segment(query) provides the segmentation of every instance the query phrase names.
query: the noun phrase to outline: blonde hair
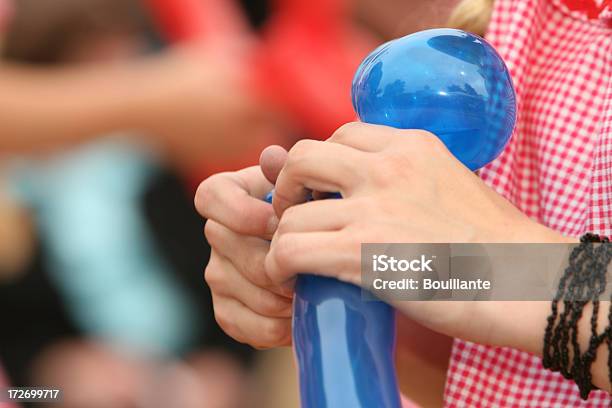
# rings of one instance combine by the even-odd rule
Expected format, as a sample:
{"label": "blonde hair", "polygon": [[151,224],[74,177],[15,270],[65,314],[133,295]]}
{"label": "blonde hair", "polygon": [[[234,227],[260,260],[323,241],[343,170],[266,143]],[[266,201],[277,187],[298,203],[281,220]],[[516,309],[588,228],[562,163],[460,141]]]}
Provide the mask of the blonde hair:
{"label": "blonde hair", "polygon": [[493,0],[462,0],[454,9],[447,23],[449,27],[461,29],[479,35],[484,36],[490,19],[493,6]]}

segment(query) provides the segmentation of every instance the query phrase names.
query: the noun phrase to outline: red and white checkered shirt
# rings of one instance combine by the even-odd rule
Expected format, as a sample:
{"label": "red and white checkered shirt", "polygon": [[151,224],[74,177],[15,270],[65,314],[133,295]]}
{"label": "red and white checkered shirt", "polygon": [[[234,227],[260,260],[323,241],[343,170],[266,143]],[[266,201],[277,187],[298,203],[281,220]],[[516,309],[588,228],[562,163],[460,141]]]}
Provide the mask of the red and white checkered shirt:
{"label": "red and white checkered shirt", "polygon": [[[516,87],[519,106],[519,115],[516,129],[510,144],[501,156],[481,172],[483,179],[532,218],[562,233],[577,236],[589,231],[612,236],[612,0],[497,0],[487,36],[508,64]],[[445,404],[449,407],[604,407],[610,406],[610,395],[602,391],[593,391],[587,401],[581,400],[576,384],[543,368],[540,358],[514,349],[489,347],[455,339],[445,392]]]}

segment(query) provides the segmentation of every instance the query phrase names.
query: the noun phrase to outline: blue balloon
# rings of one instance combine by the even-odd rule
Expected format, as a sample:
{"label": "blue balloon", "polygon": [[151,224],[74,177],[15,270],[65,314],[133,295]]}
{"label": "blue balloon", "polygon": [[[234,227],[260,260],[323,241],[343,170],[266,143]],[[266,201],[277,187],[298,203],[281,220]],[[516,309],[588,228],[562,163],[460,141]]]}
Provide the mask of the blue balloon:
{"label": "blue balloon", "polygon": [[402,129],[424,129],[437,135],[460,161],[472,170],[479,169],[497,157],[505,147],[513,131],[516,114],[516,98],[511,79],[505,64],[492,46],[478,36],[454,29],[434,29],[420,32],[391,41],[379,47],[366,58],[358,69],[353,81],[352,98],[354,109],[363,122],[385,125]]}
{"label": "blue balloon", "polygon": [[[473,171],[480,168],[498,156],[508,142],[514,126],[516,113],[514,88],[505,65],[493,48],[480,37],[459,30],[435,29],[413,34],[384,44],[367,57],[358,69],[353,82],[352,97],[355,110],[362,121],[405,129],[425,129],[437,135],[460,161]],[[293,329],[294,343],[299,369],[302,408],[333,408],[340,407],[363,408],[400,408],[400,403],[393,357],[395,338],[395,317],[393,309],[383,302],[364,300],[358,287],[332,279],[303,274],[298,277],[294,305]]]}

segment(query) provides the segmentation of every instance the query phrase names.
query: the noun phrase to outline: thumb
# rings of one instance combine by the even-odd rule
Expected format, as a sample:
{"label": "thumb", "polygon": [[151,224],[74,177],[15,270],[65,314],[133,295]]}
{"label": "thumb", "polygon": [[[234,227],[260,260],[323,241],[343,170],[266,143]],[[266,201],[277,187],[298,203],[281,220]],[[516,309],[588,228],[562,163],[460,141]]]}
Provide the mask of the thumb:
{"label": "thumb", "polygon": [[268,181],[274,184],[281,170],[284,166],[287,159],[288,152],[283,147],[276,145],[272,145],[263,150],[260,156],[260,166],[262,172]]}

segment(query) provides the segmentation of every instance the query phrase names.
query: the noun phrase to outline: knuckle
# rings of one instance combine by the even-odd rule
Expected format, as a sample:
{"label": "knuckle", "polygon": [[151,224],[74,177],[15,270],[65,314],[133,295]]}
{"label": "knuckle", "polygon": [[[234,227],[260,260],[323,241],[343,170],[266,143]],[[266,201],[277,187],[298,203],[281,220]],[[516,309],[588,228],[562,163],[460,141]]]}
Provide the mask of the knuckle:
{"label": "knuckle", "polygon": [[414,146],[421,151],[430,152],[438,149],[444,146],[441,140],[437,136],[430,132],[425,130],[411,130],[409,136],[413,139],[412,141]]}
{"label": "knuckle", "polygon": [[314,145],[318,143],[317,141],[308,139],[302,139],[295,143],[293,147],[290,149],[287,160],[287,164],[291,164],[304,158],[312,148]]}
{"label": "knuckle", "polygon": [[232,335],[233,327],[232,319],[226,314],[224,308],[220,307],[216,304],[214,306],[214,313],[215,319],[217,323],[227,334]]}
{"label": "knuckle", "polygon": [[289,324],[287,320],[271,319],[266,319],[262,325],[262,329],[263,339],[265,339],[265,343],[272,344],[278,344],[284,340],[287,336],[290,330]]}
{"label": "knuckle", "polygon": [[288,307],[287,303],[282,301],[275,295],[269,292],[262,290],[258,296],[257,302],[260,306],[260,313],[266,316],[274,316],[279,314],[285,311]]}
{"label": "knuckle", "polygon": [[378,160],[372,165],[368,174],[375,186],[382,187],[382,188],[395,185],[398,179],[403,179],[410,175],[413,166],[412,162],[408,156],[394,151],[390,151],[386,152],[382,152]]}
{"label": "knuckle", "polygon": [[279,223],[277,227],[277,233],[279,236],[287,233],[290,231],[292,223],[296,214],[296,206],[290,207],[285,210],[282,217],[280,218]]}
{"label": "knuckle", "polygon": [[378,186],[379,188],[383,188],[389,184],[389,175],[386,171],[386,165],[378,165],[373,168],[369,173],[369,177],[374,185]]}
{"label": "knuckle", "polygon": [[284,234],[279,236],[275,245],[274,252],[274,260],[277,266],[281,269],[285,269],[289,268],[295,256],[297,249],[297,244],[293,234]]}
{"label": "knuckle", "polygon": [[219,223],[209,220],[205,224],[204,230],[204,234],[208,242],[212,245],[216,244],[220,240],[222,227]]}
{"label": "knuckle", "polygon": [[199,213],[204,217],[208,219],[208,209],[210,202],[215,200],[218,196],[217,191],[217,186],[221,177],[223,177],[223,173],[212,176],[200,183],[196,191],[194,200],[194,204]]}
{"label": "knuckle", "polygon": [[257,350],[268,350],[276,347],[279,345],[279,341],[269,339],[264,335],[258,333],[256,337],[251,339],[247,342],[250,346]]}
{"label": "knuckle", "polygon": [[265,260],[267,252],[265,251],[257,251],[251,258],[248,263],[244,268],[244,276],[254,284],[260,287],[265,287],[270,284],[265,268]]}
{"label": "knuckle", "polygon": [[358,122],[350,122],[344,124],[337,129],[328,140],[334,142],[339,142],[345,140],[358,128],[363,125]]}
{"label": "knuckle", "polygon": [[411,137],[421,138],[426,139],[424,138],[436,137],[432,132],[422,129],[411,129],[405,131],[409,133]]}
{"label": "knuckle", "polygon": [[205,216],[206,210],[205,201],[206,203],[206,198],[208,194],[209,184],[209,180],[203,180],[199,185],[196,191],[194,198],[194,205],[196,209],[200,215]]}
{"label": "knuckle", "polygon": [[265,351],[270,349],[274,347],[274,346],[265,345],[254,343],[250,343],[250,346],[254,348],[255,350],[260,351]]}
{"label": "knuckle", "polygon": [[289,223],[285,217],[287,216],[285,215],[289,209],[287,210],[286,210],[282,217],[279,221],[279,223],[277,227],[276,234],[279,236],[283,235],[287,233],[289,229]]}
{"label": "knuckle", "polygon": [[222,272],[219,267],[211,263],[205,268],[204,274],[204,278],[207,284],[211,289],[211,290],[215,291],[222,285],[223,281],[223,276]]}

